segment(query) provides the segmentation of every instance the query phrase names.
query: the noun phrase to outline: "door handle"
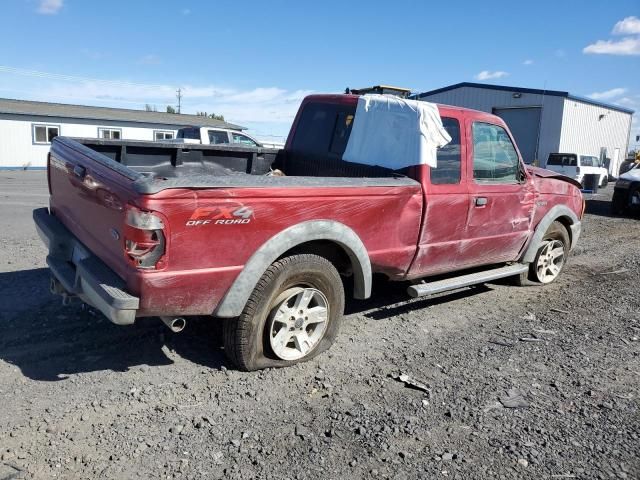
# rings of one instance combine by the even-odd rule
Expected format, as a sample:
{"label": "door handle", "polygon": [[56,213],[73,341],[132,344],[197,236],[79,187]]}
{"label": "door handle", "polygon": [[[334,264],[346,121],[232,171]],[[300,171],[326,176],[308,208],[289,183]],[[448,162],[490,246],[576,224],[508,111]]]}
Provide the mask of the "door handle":
{"label": "door handle", "polygon": [[86,168],[81,165],[76,165],[73,170],[74,175],[79,178],[83,179],[85,177],[86,173]]}
{"label": "door handle", "polygon": [[476,197],[475,200],[475,206],[486,206],[488,202],[488,199],[485,197]]}

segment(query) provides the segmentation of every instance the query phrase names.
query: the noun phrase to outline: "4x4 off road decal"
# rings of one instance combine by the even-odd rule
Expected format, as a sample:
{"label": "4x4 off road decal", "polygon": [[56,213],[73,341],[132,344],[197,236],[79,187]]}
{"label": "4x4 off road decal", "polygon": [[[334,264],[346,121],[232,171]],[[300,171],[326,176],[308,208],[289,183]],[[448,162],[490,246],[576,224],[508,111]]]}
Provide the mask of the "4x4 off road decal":
{"label": "4x4 off road decal", "polygon": [[203,207],[196,208],[186,223],[186,226],[219,225],[228,225],[247,224],[251,222],[253,215],[253,208],[241,205],[224,205],[226,206]]}

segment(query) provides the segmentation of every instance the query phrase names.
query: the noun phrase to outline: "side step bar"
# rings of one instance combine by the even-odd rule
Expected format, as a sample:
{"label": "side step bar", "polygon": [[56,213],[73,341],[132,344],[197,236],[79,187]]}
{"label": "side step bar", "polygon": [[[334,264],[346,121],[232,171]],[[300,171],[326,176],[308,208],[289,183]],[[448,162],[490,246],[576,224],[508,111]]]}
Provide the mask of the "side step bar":
{"label": "side step bar", "polygon": [[446,291],[453,290],[473,285],[491,281],[507,277],[514,276],[527,271],[530,267],[525,264],[514,264],[506,266],[450,278],[442,280],[418,284],[408,287],[408,294],[413,298],[441,293]]}

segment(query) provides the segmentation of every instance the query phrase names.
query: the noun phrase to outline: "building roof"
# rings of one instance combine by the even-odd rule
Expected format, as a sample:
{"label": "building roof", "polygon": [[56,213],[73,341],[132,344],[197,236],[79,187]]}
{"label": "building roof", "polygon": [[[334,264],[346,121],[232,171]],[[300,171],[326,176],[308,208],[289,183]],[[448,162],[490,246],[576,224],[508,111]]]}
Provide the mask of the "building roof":
{"label": "building roof", "polygon": [[564,97],[569,99],[610,109],[626,113],[633,114],[633,110],[619,106],[597,101],[592,99],[573,95],[568,92],[563,91],[547,90],[507,86],[484,84],[468,82],[463,82],[418,94],[414,97],[419,99],[428,96],[464,87],[470,87],[482,89],[508,91],[512,92]]}
{"label": "building roof", "polygon": [[127,122],[185,126],[194,125],[208,127],[216,127],[243,130],[245,127],[206,117],[188,114],[176,114],[161,112],[152,112],[140,110],[65,104],[0,98],[0,113],[6,114],[27,115],[98,120],[120,122]]}

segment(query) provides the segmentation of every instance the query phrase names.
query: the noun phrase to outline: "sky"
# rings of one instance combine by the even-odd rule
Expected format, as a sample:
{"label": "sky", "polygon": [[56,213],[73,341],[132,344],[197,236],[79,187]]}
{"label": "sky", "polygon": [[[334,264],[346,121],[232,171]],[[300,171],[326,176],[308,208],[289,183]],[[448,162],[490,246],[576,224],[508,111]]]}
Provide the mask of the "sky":
{"label": "sky", "polygon": [[[205,0],[151,0],[98,2],[82,0],[3,0],[0,39],[0,97],[140,109],[149,103],[161,110],[176,103],[175,90],[182,89],[182,113],[205,112],[223,114],[227,120],[249,127],[249,132],[263,139],[284,139],[302,98],[311,93],[329,93],[378,84],[391,84],[422,92],[465,81],[565,91],[640,111],[640,0],[539,0],[535,3],[494,0],[490,3],[475,1],[444,2],[400,0],[392,2],[371,1]],[[631,146],[635,146],[635,135],[640,135],[640,115],[634,115]]]}

